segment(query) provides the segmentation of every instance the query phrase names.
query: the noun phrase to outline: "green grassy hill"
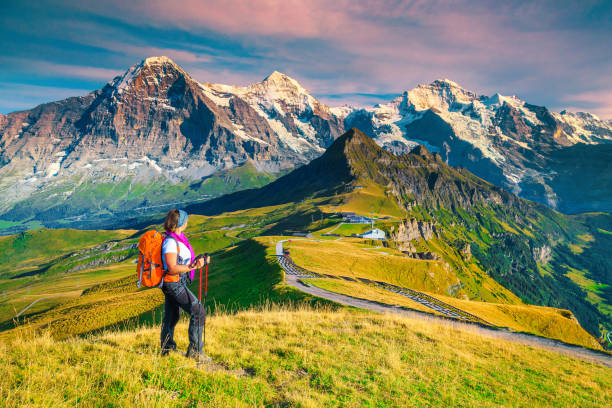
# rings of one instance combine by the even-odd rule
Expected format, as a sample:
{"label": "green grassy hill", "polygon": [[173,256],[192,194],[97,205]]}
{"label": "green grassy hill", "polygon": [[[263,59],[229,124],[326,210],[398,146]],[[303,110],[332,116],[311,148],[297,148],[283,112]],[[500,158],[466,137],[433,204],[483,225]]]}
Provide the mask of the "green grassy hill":
{"label": "green grassy hill", "polygon": [[251,160],[231,169],[222,170],[195,182],[173,182],[164,177],[147,181],[126,178],[118,182],[111,180],[84,181],[80,179],[71,180],[39,193],[35,193],[27,199],[17,203],[7,212],[3,214],[0,220],[0,233],[6,234],[12,231],[34,229],[38,226],[44,226],[50,228],[79,228],[98,229],[132,222],[134,218],[146,217],[168,207],[168,203],[180,203],[184,205],[244,189],[261,187],[278,178],[283,173],[274,173],[257,170]]}
{"label": "green grassy hill", "polygon": [[[99,331],[110,326],[122,327],[139,322],[159,323],[162,315],[163,296],[158,289],[136,289],[135,266],[133,257],[120,262],[73,273],[56,273],[37,277],[37,282],[15,291],[1,303],[4,316],[4,337],[11,338],[24,332],[43,329],[57,339]],[[296,263],[317,272],[375,279],[427,292],[441,300],[456,306],[496,325],[588,347],[599,347],[592,337],[578,325],[570,312],[565,315],[556,309],[524,305],[521,300],[491,279],[492,293],[506,293],[505,304],[459,300],[467,297],[461,289],[454,293],[455,298],[449,297],[446,288],[457,282],[457,275],[442,262],[409,259],[397,253],[375,253],[358,238],[345,241],[314,242],[295,240],[287,244]],[[275,245],[278,240],[289,238],[280,236],[266,236],[243,239],[222,248],[215,247],[208,239],[211,235],[217,237],[224,231],[237,230],[202,230],[204,226],[215,228],[219,225],[237,222],[235,213],[224,220],[224,216],[210,218],[192,215],[188,231],[196,252],[213,251],[213,262],[210,269],[208,306],[213,310],[241,310],[272,302],[280,304],[327,304],[325,300],[317,300],[284,284],[282,271],[275,258]],[[374,288],[328,282],[313,282],[318,286],[337,292],[432,313],[433,311],[389,292],[381,293]],[[36,299],[44,299],[31,307],[20,319],[10,319],[20,310]],[[213,243],[222,247],[230,238],[216,239]],[[192,290],[197,293],[197,281],[192,284]],[[77,279],[80,286],[74,287]]]}
{"label": "green grassy hill", "polygon": [[[0,337],[11,338],[20,333],[43,329],[57,339],[94,332],[115,325],[123,326],[137,322],[160,322],[164,297],[159,289],[137,289],[136,280],[135,253],[129,259],[76,272],[45,272],[41,274],[15,280],[8,279],[0,281],[1,287],[11,284],[15,286],[0,302]],[[210,268],[208,306],[213,310],[239,310],[272,302],[286,304],[302,303],[313,304],[328,304],[323,300],[315,299],[283,284],[283,275],[274,253],[275,237],[236,238],[233,247],[229,237],[219,238],[224,231],[231,231],[237,235],[246,231],[246,226],[239,230],[202,230],[205,225],[214,227],[214,221],[203,223],[204,217],[191,216],[188,232],[196,252],[211,252],[214,258]],[[37,299],[42,299],[16,319],[15,314]],[[197,280],[192,285],[192,290],[197,293]],[[235,222],[237,216],[231,216],[227,222]],[[218,217],[216,223],[225,223]],[[217,238],[210,241],[211,235]]]}
{"label": "green grassy hill", "polygon": [[[213,285],[219,271],[220,287],[210,300],[231,307],[246,307],[293,291],[281,288],[282,275],[275,261],[270,236],[309,232],[320,238],[335,242],[310,254],[304,248],[296,253],[297,260],[327,273],[337,270],[359,274],[456,299],[511,305],[535,305],[570,311],[588,332],[596,337],[610,328],[609,272],[610,260],[604,255],[611,246],[612,219],[606,214],[564,215],[518,198],[463,171],[451,168],[423,149],[414,154],[395,156],[381,149],[359,131],[351,131],[337,140],[323,156],[260,189],[238,192],[190,208],[192,215],[188,231],[196,252],[214,252],[219,260],[211,275]],[[82,254],[71,243],[58,241],[56,246],[62,254],[43,263],[35,250],[28,264],[14,270],[0,284],[3,290],[15,289],[0,301],[4,329],[14,327],[14,315],[38,297],[48,295],[22,316],[37,327],[57,326],[56,334],[82,333],[157,310],[161,302],[160,296],[140,294],[130,301],[130,307],[122,307],[121,293],[113,295],[113,288],[88,292],[97,279],[101,285],[125,277],[120,285],[128,286],[135,253],[128,248],[115,254],[105,251]],[[386,231],[390,238],[383,249],[364,250],[371,242],[323,236],[330,231],[353,233],[353,226],[338,226],[337,212],[350,210],[367,215],[376,214],[376,226]],[[76,329],[68,329],[64,319],[78,321],[71,311],[98,308],[108,310],[107,319],[93,319],[94,324],[75,324]],[[515,315],[508,320],[524,330],[559,338],[575,338],[562,336],[563,325],[547,331],[535,319],[532,325],[519,324]],[[117,248],[136,242],[139,234],[132,231],[115,238]],[[108,242],[107,232],[98,232],[100,242]],[[253,269],[267,275],[252,280]],[[19,236],[5,239],[15,247]],[[224,270],[233,280],[222,280]],[[53,233],[49,232],[48,242],[54,242]],[[78,242],[89,243],[85,234]],[[433,260],[417,259],[424,254]]]}

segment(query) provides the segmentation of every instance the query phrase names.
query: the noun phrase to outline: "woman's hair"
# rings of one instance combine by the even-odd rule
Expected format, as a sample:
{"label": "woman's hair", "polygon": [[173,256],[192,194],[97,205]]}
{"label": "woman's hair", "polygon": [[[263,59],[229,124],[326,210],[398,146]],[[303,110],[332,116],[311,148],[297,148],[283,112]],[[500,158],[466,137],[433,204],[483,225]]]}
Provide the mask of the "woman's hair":
{"label": "woman's hair", "polygon": [[168,213],[165,220],[164,225],[165,230],[168,232],[175,232],[175,231],[178,226],[180,214],[178,209],[171,209]]}

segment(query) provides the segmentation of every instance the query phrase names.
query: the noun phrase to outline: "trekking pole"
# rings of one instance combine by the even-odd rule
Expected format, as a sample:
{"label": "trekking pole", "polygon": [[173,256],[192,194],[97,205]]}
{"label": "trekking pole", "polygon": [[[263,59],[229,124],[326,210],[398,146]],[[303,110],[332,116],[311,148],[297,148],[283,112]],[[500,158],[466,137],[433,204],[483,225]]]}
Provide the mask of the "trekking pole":
{"label": "trekking pole", "polygon": [[203,305],[204,309],[204,320],[203,335],[204,347],[206,343],[205,340],[205,335],[206,317],[207,313],[206,308],[207,285],[208,281],[208,254],[206,254],[205,257],[205,262],[206,260],[205,267],[205,282],[204,297],[204,301]]}
{"label": "trekking pole", "polygon": [[[200,304],[202,301],[202,268],[200,268],[199,271],[199,298]],[[200,352],[200,348],[202,348],[202,344],[201,343],[202,341],[201,336],[198,336],[198,343],[199,341],[198,348],[198,352]],[[199,320],[198,323],[199,325]]]}
{"label": "trekking pole", "polygon": [[201,293],[202,285],[202,268],[200,268],[199,273],[200,271],[199,280],[199,300],[201,303],[202,297]]}
{"label": "trekking pole", "polygon": [[[199,281],[199,294],[198,298],[203,308],[204,318],[204,324],[202,328],[203,330],[202,336],[198,338],[199,346],[205,346],[205,334],[206,312],[206,297],[207,293],[208,271],[208,254],[204,254],[205,264],[205,282],[204,297],[204,301],[202,305],[202,268],[200,268]],[[203,341],[204,344],[202,344],[202,337]]]}

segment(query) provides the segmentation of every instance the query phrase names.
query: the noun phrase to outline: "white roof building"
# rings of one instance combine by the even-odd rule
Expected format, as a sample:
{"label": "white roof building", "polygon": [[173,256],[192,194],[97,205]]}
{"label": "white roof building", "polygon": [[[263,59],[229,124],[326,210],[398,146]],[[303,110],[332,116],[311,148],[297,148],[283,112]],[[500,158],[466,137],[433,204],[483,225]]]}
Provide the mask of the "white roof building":
{"label": "white roof building", "polygon": [[362,234],[361,237],[365,239],[373,239],[384,240],[386,236],[385,232],[379,229],[372,229]]}

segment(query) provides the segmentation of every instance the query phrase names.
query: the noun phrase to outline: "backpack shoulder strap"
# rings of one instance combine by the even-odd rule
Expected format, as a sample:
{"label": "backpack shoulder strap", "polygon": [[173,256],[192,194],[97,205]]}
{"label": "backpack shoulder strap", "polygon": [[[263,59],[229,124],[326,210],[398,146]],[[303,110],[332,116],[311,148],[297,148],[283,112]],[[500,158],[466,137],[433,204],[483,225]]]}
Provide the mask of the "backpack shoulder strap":
{"label": "backpack shoulder strap", "polygon": [[167,239],[171,239],[175,241],[177,250],[177,256],[179,252],[179,246],[178,242],[174,237],[170,236],[166,236],[165,239],[165,240]]}
{"label": "backpack shoulder strap", "polygon": [[[173,237],[166,234],[165,233],[164,241],[168,239],[171,239],[175,241],[177,250],[177,257],[178,257],[180,249],[178,243],[178,241]],[[164,277],[166,274],[171,275],[180,275],[180,273],[172,273],[167,270],[164,271]],[[162,284],[163,282],[163,276],[162,278]],[[160,286],[161,288],[161,285]]]}

